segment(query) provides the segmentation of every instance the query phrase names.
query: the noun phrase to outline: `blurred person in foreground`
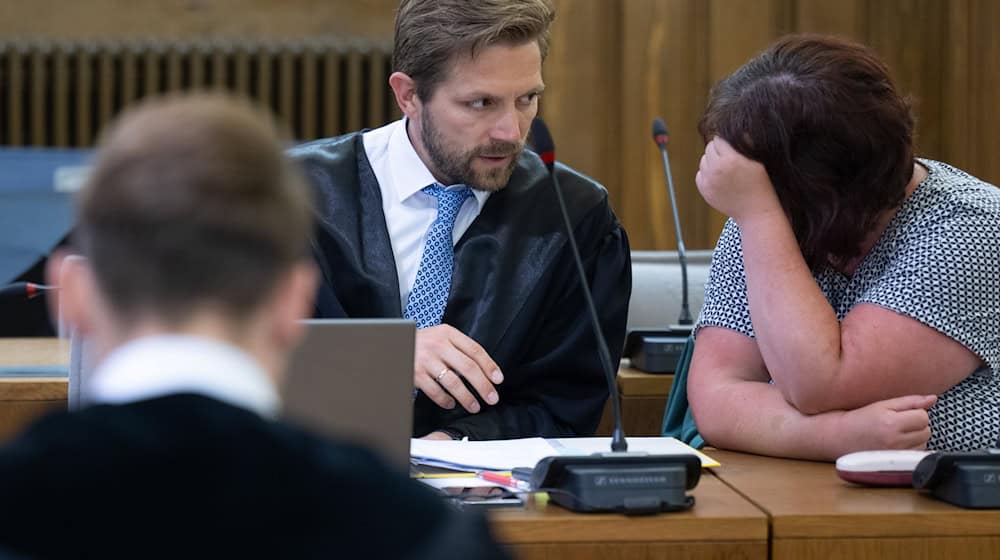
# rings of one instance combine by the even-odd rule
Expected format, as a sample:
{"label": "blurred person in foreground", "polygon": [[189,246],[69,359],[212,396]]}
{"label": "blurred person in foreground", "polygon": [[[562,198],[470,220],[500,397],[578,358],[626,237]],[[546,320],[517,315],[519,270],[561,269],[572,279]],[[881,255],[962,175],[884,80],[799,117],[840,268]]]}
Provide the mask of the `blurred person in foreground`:
{"label": "blurred person in foreground", "polygon": [[94,169],[79,196],[74,244],[85,259],[52,258],[49,275],[58,282],[64,319],[96,345],[99,364],[93,378],[96,405],[75,413],[56,413],[37,422],[0,452],[0,548],[34,557],[292,557],[463,558],[500,556],[482,518],[461,514],[366,450],[327,442],[276,420],[280,405],[276,387],[313,303],[317,277],[308,252],[312,221],[307,187],[283,150],[271,119],[238,99],[204,95],[148,101],[128,112],[104,134]]}
{"label": "blurred person in foreground", "polygon": [[887,68],[869,48],[839,39],[815,36],[784,37],[713,88],[700,128],[707,144],[695,182],[707,203],[730,217],[714,251],[688,384],[689,397],[698,430],[711,445],[771,455],[829,460],[852,451],[878,449],[970,450],[994,446],[1000,434],[1000,223],[1000,190],[947,164],[914,156],[914,119],[909,102],[894,87]]}

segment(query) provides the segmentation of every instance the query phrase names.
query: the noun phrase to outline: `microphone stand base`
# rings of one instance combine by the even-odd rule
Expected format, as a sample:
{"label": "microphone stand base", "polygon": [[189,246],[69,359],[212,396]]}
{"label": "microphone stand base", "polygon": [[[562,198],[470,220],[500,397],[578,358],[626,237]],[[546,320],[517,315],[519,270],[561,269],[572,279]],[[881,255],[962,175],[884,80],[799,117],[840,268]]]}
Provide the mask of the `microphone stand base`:
{"label": "microphone stand base", "polygon": [[627,335],[623,355],[630,359],[632,367],[648,373],[661,374],[674,373],[678,362],[683,353],[686,344],[691,332],[691,327],[686,325],[673,325],[667,330],[638,330],[630,331]]}
{"label": "microphone stand base", "polygon": [[542,459],[532,472],[532,489],[549,493],[549,501],[574,512],[615,512],[627,515],[645,515],[663,512],[684,510],[693,506],[695,499],[684,492],[695,487],[700,477],[701,469],[700,459],[691,455],[653,455],[604,453],[584,456],[555,456]]}

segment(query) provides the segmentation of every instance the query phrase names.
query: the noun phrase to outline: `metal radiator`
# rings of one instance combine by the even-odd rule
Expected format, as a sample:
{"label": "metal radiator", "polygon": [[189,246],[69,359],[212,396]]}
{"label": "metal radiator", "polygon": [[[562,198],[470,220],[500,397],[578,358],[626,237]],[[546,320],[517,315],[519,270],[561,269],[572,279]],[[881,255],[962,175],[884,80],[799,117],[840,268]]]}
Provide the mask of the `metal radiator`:
{"label": "metal radiator", "polygon": [[21,146],[83,147],[92,145],[101,127],[123,108],[145,96],[170,91],[209,89],[221,89],[245,95],[272,109],[293,139],[308,140],[381,125],[400,115],[387,84],[392,49],[386,44],[353,44],[335,40],[312,40],[291,42],[155,41],[122,41],[112,42],[0,41],[0,145]]}

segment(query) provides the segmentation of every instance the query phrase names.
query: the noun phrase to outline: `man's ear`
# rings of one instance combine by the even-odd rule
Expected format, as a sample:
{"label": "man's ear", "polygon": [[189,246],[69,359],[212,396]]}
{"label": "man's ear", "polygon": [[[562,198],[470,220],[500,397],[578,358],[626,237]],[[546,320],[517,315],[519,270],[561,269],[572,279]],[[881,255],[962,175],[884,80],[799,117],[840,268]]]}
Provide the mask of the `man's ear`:
{"label": "man's ear", "polygon": [[302,261],[295,264],[279,281],[271,303],[273,320],[272,335],[279,346],[286,349],[293,348],[299,341],[305,330],[300,320],[312,317],[319,276],[316,267],[311,261]]}
{"label": "man's ear", "polygon": [[46,283],[58,287],[58,295],[50,292],[47,300],[50,316],[54,322],[69,329],[74,329],[83,334],[93,332],[100,297],[92,271],[87,260],[79,255],[73,255],[61,249],[52,253],[46,262]]}
{"label": "man's ear", "polygon": [[417,95],[416,90],[416,85],[413,79],[405,73],[396,71],[389,78],[389,84],[393,91],[397,104],[402,112],[410,119],[414,119],[419,113],[421,106],[421,101]]}

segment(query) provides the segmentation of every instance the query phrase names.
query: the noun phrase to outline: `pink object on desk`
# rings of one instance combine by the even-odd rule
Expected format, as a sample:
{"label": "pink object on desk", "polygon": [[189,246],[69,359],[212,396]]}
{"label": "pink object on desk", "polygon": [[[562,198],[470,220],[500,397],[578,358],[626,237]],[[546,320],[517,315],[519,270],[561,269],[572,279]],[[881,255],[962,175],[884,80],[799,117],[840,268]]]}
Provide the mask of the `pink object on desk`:
{"label": "pink object on desk", "polygon": [[836,464],[837,475],[845,481],[863,485],[876,486],[912,486],[912,472],[920,461],[931,452],[927,451],[903,450],[878,450],[851,453],[838,458]]}

